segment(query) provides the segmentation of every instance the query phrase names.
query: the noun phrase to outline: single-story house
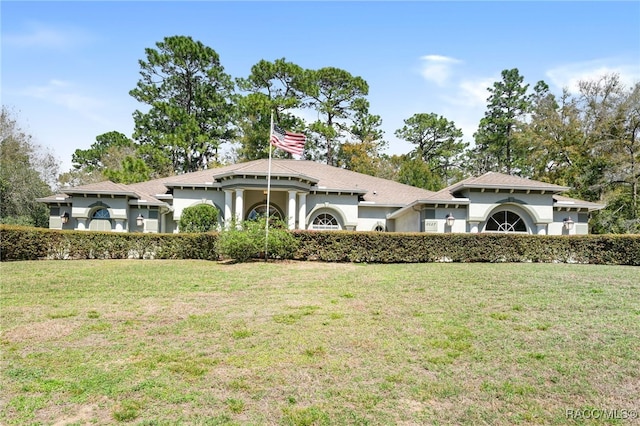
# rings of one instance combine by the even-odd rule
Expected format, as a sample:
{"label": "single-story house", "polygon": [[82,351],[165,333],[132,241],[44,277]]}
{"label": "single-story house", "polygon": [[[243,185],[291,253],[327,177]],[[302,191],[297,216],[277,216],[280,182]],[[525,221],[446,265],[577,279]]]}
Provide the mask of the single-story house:
{"label": "single-story house", "polygon": [[[587,234],[589,214],[605,206],[560,195],[570,188],[493,172],[463,180],[440,191],[434,192],[311,161],[278,159],[272,160],[269,186],[269,160],[263,159],[127,185],[114,183],[109,181],[64,189],[61,193],[37,200],[48,205],[50,212],[50,228],[123,232],[175,233],[184,208],[201,204],[214,205],[218,210],[221,227],[233,219],[246,220],[267,212],[284,220],[290,229],[453,233],[507,232],[544,235]],[[270,186],[270,205],[267,210],[267,190]]]}

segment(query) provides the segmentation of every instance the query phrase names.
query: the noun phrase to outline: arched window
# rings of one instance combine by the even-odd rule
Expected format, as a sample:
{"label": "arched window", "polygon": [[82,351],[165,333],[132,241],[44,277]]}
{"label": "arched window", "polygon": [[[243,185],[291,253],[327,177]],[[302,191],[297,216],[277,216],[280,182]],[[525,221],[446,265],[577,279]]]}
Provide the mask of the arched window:
{"label": "arched window", "polygon": [[328,213],[322,213],[317,216],[312,223],[312,229],[317,230],[339,230],[340,228],[338,221],[334,216]]}
{"label": "arched window", "polygon": [[89,225],[89,230],[98,231],[112,231],[112,225],[109,212],[106,208],[101,208],[95,211],[94,211],[91,217],[92,219]]}
{"label": "arched window", "polygon": [[503,232],[507,233],[512,232],[527,232],[526,224],[520,216],[512,211],[504,210],[505,211],[500,211],[492,215],[488,220],[485,229],[488,232]]}
{"label": "arched window", "polygon": [[386,229],[384,225],[385,224],[379,223],[374,227],[373,231],[378,232],[386,232]]}
{"label": "arched window", "polygon": [[109,219],[110,217],[109,211],[107,209],[103,208],[102,208],[95,211],[92,216],[93,219]]}
{"label": "arched window", "polygon": [[[264,204],[258,205],[251,209],[246,218],[248,220],[254,220],[260,217],[266,217],[267,207],[266,203]],[[277,208],[270,204],[269,209],[269,217],[279,219],[277,220],[282,220],[282,214]]]}

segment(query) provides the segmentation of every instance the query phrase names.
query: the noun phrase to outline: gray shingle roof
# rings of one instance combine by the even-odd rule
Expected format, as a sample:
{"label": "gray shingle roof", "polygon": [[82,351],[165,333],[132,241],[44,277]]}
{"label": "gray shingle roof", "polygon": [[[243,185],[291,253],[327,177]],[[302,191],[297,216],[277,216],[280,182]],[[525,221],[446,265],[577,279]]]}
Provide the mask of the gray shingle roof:
{"label": "gray shingle roof", "polygon": [[[154,205],[167,205],[153,196],[146,192],[135,188],[131,185],[118,184],[110,181],[104,181],[102,182],[62,189],[62,194],[59,194],[41,199],[38,201],[47,202],[59,202],[61,197],[67,199],[73,194],[93,194],[118,195],[127,196],[135,200],[137,204]],[[166,191],[166,187],[163,189]]]}
{"label": "gray shingle roof", "polygon": [[126,185],[122,184],[118,184],[111,181],[102,181],[102,182],[68,188],[62,191],[67,194],[82,193],[104,193],[120,195],[128,195],[135,196],[135,193]]}
{"label": "gray shingle roof", "polygon": [[[363,199],[377,204],[402,205],[409,203],[419,198],[425,198],[433,194],[433,192],[388,180],[367,175],[311,161],[301,160],[273,159],[271,166],[272,176],[289,176],[301,178],[313,184],[312,190],[335,192],[359,192],[364,194]],[[241,175],[268,176],[268,159],[263,159],[231,165],[129,185],[131,189],[155,195],[167,193],[167,185],[203,185],[225,176],[234,175]]]}
{"label": "gray shingle roof", "polygon": [[488,172],[480,176],[468,178],[444,189],[452,193],[467,188],[515,189],[552,192],[561,192],[566,191],[571,188],[553,184],[495,172]]}
{"label": "gray shingle roof", "polygon": [[567,208],[573,209],[574,208],[585,208],[589,211],[599,210],[605,208],[605,205],[582,200],[572,198],[559,195],[553,195],[554,201],[554,207]]}
{"label": "gray shingle roof", "polygon": [[[602,205],[557,195],[570,188],[561,186],[494,172],[466,179],[435,193],[427,190],[311,161],[301,160],[273,159],[271,165],[271,176],[285,176],[300,179],[311,185],[311,190],[321,192],[348,192],[362,194],[364,200],[378,205],[405,206],[417,201],[422,203],[432,201],[454,201],[456,192],[465,189],[476,188],[499,189],[512,189],[553,192],[555,201],[561,206],[585,208],[592,210],[603,208]],[[128,185],[118,184],[108,181],[71,188],[60,194],[40,199],[44,202],[58,202],[69,197],[65,194],[97,193],[127,195],[135,199],[138,204],[162,205],[166,203],[157,199],[168,193],[171,186],[187,185],[202,186],[215,186],[221,179],[231,176],[252,176],[267,177],[269,170],[269,161],[265,159],[244,162],[211,169],[179,175]]]}
{"label": "gray shingle roof", "polygon": [[455,193],[465,189],[475,188],[476,189],[509,189],[553,192],[554,206],[572,208],[586,208],[590,211],[602,209],[604,205],[566,197],[558,194],[571,188],[562,186],[495,172],[489,172],[481,176],[468,178],[452,185],[437,192],[430,196],[426,201],[451,202],[456,200],[460,201],[465,199],[456,198]]}

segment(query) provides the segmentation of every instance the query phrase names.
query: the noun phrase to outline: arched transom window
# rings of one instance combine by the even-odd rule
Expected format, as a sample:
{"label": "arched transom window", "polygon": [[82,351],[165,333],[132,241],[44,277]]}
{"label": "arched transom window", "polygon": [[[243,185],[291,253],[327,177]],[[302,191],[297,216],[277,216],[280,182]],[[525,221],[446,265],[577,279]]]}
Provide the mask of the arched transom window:
{"label": "arched transom window", "polygon": [[386,227],[381,223],[377,223],[373,230],[376,232],[386,232]]}
{"label": "arched transom window", "polygon": [[[260,217],[266,217],[267,207],[266,203],[257,206],[252,209],[248,214],[246,218],[248,220],[254,220]],[[269,217],[278,219],[282,221],[282,215],[277,208],[270,204],[269,211]]]}
{"label": "arched transom window", "polygon": [[110,217],[110,215],[108,210],[104,208],[103,208],[95,211],[92,216],[93,219],[109,219]]}
{"label": "arched transom window", "polygon": [[514,212],[505,210],[506,211],[500,211],[492,215],[488,220],[484,231],[493,232],[527,232],[526,224],[520,216]]}
{"label": "arched transom window", "polygon": [[315,230],[339,230],[340,228],[338,221],[334,216],[328,213],[322,213],[315,217],[311,227]]}

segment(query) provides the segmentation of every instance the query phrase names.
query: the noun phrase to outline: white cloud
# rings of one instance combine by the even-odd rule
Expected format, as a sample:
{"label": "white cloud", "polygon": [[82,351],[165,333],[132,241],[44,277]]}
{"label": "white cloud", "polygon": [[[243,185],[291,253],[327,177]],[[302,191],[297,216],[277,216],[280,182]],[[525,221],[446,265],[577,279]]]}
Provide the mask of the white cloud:
{"label": "white cloud", "polygon": [[487,99],[490,94],[487,89],[493,85],[498,79],[495,77],[467,77],[456,82],[456,86],[439,96],[439,100],[433,109],[438,114],[454,122],[456,126],[462,130],[464,135],[463,139],[468,142],[473,142],[473,134],[477,131],[478,125],[486,110],[487,104]]}
{"label": "white cloud", "polygon": [[20,48],[36,48],[59,49],[65,49],[87,43],[92,37],[86,32],[82,30],[71,28],[56,28],[36,22],[30,22],[26,24],[26,28],[24,32],[3,34],[2,39],[2,45]]}
{"label": "white cloud", "polygon": [[424,79],[434,82],[438,85],[441,86],[445,85],[452,73],[452,69],[454,65],[460,63],[461,61],[454,58],[438,55],[426,55],[421,57],[422,65],[420,72]]}
{"label": "white cloud", "polygon": [[471,109],[484,108],[487,103],[487,99],[490,94],[487,89],[493,86],[494,82],[497,81],[496,78],[490,77],[485,78],[478,78],[461,80],[458,84],[457,89],[453,95],[449,95],[443,96],[443,100],[449,104],[458,107]]}
{"label": "white cloud", "polygon": [[551,84],[555,85],[559,89],[568,89],[570,93],[574,94],[578,92],[578,81],[589,81],[597,80],[607,74],[619,74],[620,80],[626,87],[630,87],[640,81],[640,62],[632,63],[621,60],[609,60],[598,60],[562,65],[547,71],[546,75],[549,79]]}
{"label": "white cloud", "polygon": [[22,95],[52,103],[63,107],[93,121],[100,123],[105,123],[106,121],[97,111],[105,106],[102,100],[83,94],[80,90],[71,83],[63,80],[52,79],[46,85],[38,86],[30,86],[22,91]]}

